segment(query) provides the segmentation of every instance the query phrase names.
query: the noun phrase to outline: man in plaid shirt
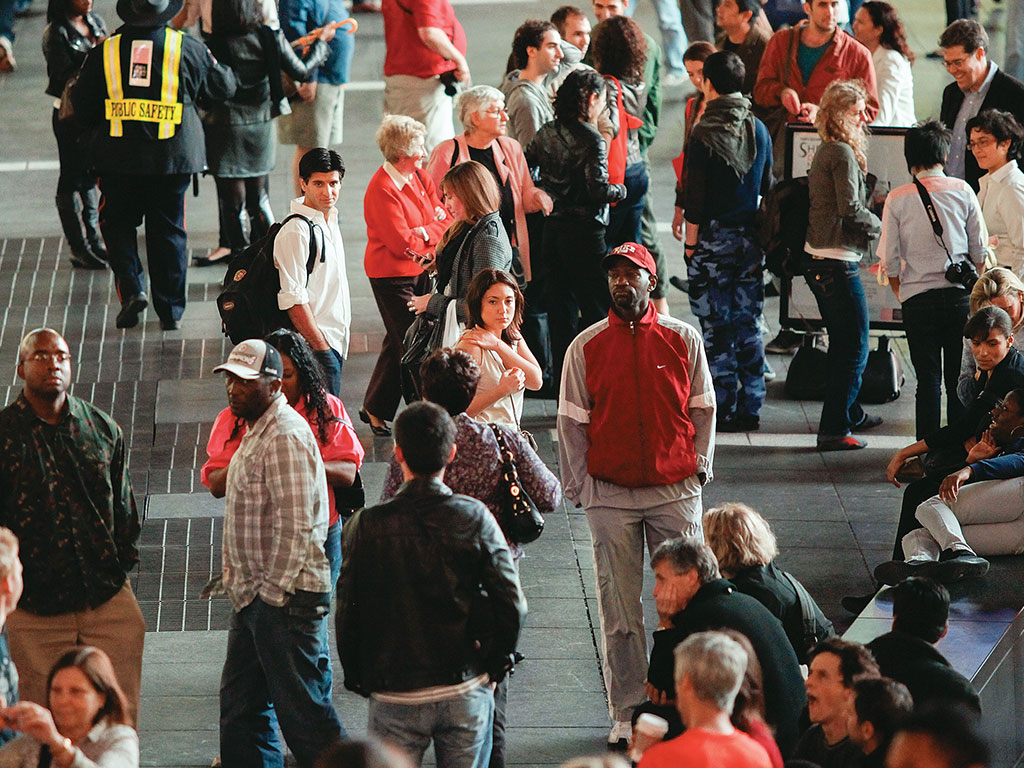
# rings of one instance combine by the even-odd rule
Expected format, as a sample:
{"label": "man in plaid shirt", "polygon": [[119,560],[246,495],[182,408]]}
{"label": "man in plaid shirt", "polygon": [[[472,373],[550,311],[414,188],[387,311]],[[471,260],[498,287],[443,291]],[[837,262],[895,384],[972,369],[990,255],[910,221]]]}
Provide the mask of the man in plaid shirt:
{"label": "man in plaid shirt", "polygon": [[281,391],[283,363],[276,349],[257,339],[237,344],[226,362],[213,370],[225,372],[230,411],[249,426],[227,470],[222,583],[234,607],[229,629],[227,655],[221,678],[220,752],[224,768],[282,765],[283,755],[276,731],[277,723],[300,766],[309,766],[324,748],[345,734],[331,702],[332,680],[325,624],[330,602],[330,574],[324,547],[328,525],[328,499],[325,471],[316,442],[307,421],[290,407]]}

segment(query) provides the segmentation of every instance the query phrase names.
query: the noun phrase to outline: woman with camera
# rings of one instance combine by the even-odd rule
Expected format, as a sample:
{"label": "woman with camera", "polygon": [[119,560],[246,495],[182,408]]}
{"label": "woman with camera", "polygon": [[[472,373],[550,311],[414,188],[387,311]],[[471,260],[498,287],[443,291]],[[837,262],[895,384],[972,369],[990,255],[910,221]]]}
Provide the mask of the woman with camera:
{"label": "woman with camera", "polygon": [[[954,424],[965,409],[956,394],[963,347],[963,328],[969,313],[970,291],[985,260],[987,232],[978,199],[965,181],[945,176],[943,168],[952,133],[936,120],[910,127],[905,137],[904,155],[914,181],[889,192],[882,218],[882,233],[878,252],[891,287],[901,303],[910,354],[918,382],[915,409],[917,439],[934,432],[941,426],[941,387],[944,379],[947,399],[946,423]],[[927,208],[935,212],[935,225]]]}

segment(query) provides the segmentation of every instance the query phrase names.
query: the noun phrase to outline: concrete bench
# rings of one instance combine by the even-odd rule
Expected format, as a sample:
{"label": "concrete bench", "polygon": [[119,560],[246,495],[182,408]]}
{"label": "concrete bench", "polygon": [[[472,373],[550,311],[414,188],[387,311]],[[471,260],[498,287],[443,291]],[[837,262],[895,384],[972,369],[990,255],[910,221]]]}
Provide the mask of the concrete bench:
{"label": "concrete bench", "polygon": [[[949,632],[936,646],[956,670],[972,681],[980,696],[982,705],[982,727],[993,749],[993,767],[1012,768],[1024,757],[1024,606],[1024,557],[991,557],[992,568],[986,577],[948,585],[951,597]],[[892,600],[887,588],[883,588],[844,634],[844,639],[866,643],[889,631],[892,623]]]}

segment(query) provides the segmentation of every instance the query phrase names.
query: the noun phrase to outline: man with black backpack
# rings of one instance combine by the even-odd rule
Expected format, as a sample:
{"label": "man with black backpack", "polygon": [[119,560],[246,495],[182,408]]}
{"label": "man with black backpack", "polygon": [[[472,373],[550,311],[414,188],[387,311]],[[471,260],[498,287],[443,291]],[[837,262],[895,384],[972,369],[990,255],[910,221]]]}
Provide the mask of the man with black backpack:
{"label": "man with black backpack", "polygon": [[[311,346],[324,369],[329,392],[339,397],[343,361],[348,349],[351,319],[351,305],[345,265],[344,248],[335,206],[345,171],[343,160],[336,151],[320,147],[308,151],[299,162],[300,183],[304,196],[291,201],[291,212],[296,216],[286,218],[274,240],[273,260],[279,274],[278,309],[287,312],[289,321]],[[316,253],[311,270],[309,264],[311,237]]]}

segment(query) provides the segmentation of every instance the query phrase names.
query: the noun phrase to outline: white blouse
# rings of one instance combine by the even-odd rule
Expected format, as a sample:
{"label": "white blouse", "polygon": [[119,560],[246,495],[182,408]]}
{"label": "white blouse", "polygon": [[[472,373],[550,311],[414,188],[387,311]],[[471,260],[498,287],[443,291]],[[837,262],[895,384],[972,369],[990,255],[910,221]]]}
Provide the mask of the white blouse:
{"label": "white blouse", "polygon": [[876,75],[876,85],[879,104],[879,113],[871,125],[909,127],[916,123],[913,89],[913,78],[910,62],[899,52],[880,45],[871,55]]}
{"label": "white blouse", "polygon": [[978,198],[982,207],[982,212],[990,234],[990,240],[995,241],[995,256],[999,265],[1009,268],[1019,276],[1024,276],[1024,175],[1019,168],[1016,160],[1012,160],[997,171],[987,173],[980,178]]}

